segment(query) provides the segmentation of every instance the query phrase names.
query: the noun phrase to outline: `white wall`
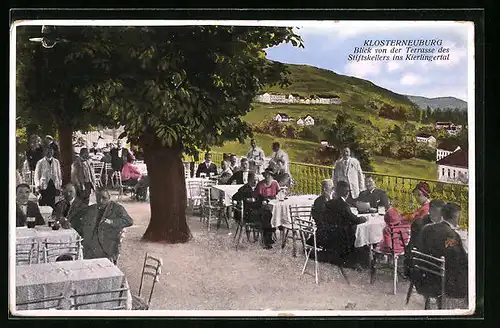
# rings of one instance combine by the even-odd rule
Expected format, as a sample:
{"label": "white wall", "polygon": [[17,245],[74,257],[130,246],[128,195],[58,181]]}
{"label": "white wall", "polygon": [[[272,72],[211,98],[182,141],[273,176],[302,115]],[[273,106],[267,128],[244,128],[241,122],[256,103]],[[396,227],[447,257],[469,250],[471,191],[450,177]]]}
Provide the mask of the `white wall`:
{"label": "white wall", "polygon": [[439,165],[438,168],[438,179],[439,181],[448,182],[458,182],[463,183],[466,181],[459,181],[460,176],[464,176],[468,181],[468,169],[466,168],[460,168],[451,166],[443,165]]}

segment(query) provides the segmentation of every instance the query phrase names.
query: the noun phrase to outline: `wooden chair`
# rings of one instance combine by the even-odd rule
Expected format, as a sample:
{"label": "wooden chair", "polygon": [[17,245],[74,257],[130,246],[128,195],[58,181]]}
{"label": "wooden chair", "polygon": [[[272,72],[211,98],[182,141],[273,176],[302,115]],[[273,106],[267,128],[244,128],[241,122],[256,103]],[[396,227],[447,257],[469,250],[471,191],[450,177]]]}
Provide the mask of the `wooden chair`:
{"label": "wooden chair", "polygon": [[34,308],[30,308],[29,310],[45,310],[54,309],[58,310],[62,309],[61,303],[64,298],[63,294],[62,293],[55,296],[51,296],[43,298],[37,299],[28,300],[23,302],[16,302],[16,307],[26,307],[25,309],[20,309],[18,308],[18,310],[28,310],[28,304],[29,305],[39,305]]}
{"label": "wooden chair", "polygon": [[247,222],[244,213],[245,213],[244,206],[244,202],[242,201],[236,202],[238,201],[233,201],[233,217],[236,217],[235,213],[240,213],[241,220],[237,221],[237,225],[235,235],[233,238],[236,242],[236,251],[240,243],[243,232],[244,230],[247,236],[247,241],[251,242],[250,241],[250,233],[254,234],[253,235],[253,242],[257,242],[262,231],[259,223],[253,222]]}
{"label": "wooden chair", "polygon": [[201,181],[187,181],[187,187],[189,191],[188,204],[192,212],[196,211],[200,211],[201,209],[201,205],[202,197],[200,193],[201,187],[202,189],[202,185]]}
{"label": "wooden chair", "polygon": [[112,173],[113,171],[112,165],[109,163],[105,163],[104,168],[104,174],[105,178],[104,183],[107,188],[108,182],[109,181],[110,181],[112,174],[109,174],[110,172]]}
{"label": "wooden chair", "polygon": [[420,252],[416,248],[410,249],[410,280],[411,280],[406,299],[406,304],[408,304],[415,284],[415,280],[418,277],[424,279],[424,284],[426,278],[435,278],[439,280],[440,286],[439,291],[435,291],[425,292],[423,295],[425,299],[424,310],[430,309],[430,298],[436,298],[438,309],[443,309],[445,306],[446,297],[445,288],[446,278],[445,259],[443,255],[439,258]]}
{"label": "wooden chair", "polygon": [[[294,218],[305,220],[310,220],[312,219],[311,215],[312,205],[290,205],[289,210],[291,221],[291,227],[283,226],[283,229],[280,234],[281,238],[281,249],[285,248],[287,240],[291,237],[293,242],[292,246],[293,248],[293,256],[296,257],[296,236],[297,232],[294,226]],[[305,243],[301,240],[303,248],[305,247]],[[291,236],[289,236],[289,231],[293,232]]]}
{"label": "wooden chair", "polygon": [[92,166],[95,179],[96,186],[98,187],[102,187],[102,177],[104,169],[105,163],[103,162],[92,162]]}
{"label": "wooden chair", "polygon": [[42,245],[43,253],[43,262],[47,263],[51,262],[51,259],[56,258],[62,254],[71,255],[74,260],[78,260],[83,259],[83,248],[82,244],[83,238],[76,239],[78,240],[67,242],[50,242],[47,240],[44,241]]}
{"label": "wooden chair", "polygon": [[29,265],[39,262],[39,243],[36,241],[29,241],[31,242],[20,243],[16,243],[16,265],[28,264]]}
{"label": "wooden chair", "polygon": [[[305,262],[301,274],[303,275],[307,266],[310,256],[311,252],[314,251],[315,271],[315,281],[317,285],[319,283],[318,278],[318,257],[317,252],[322,250],[322,248],[317,246],[316,239],[316,233],[317,229],[315,221],[311,218],[305,219],[298,217],[293,217],[292,221],[295,229],[299,232],[300,238],[304,246]],[[313,241],[313,245],[307,244],[307,241],[312,237]]]}
{"label": "wooden chair", "polygon": [[[159,277],[161,273],[161,269],[163,262],[161,258],[155,257],[146,252],[141,276],[141,280],[138,292],[138,295],[132,295],[132,310],[147,310],[149,309],[152,297],[156,283],[159,282]],[[147,301],[142,297],[141,293],[143,288],[144,280],[146,276],[152,277],[152,283],[150,291],[148,300]]]}
{"label": "wooden chair", "polygon": [[191,166],[190,168],[191,163],[189,162],[183,162],[184,170],[185,179],[191,178]]}
{"label": "wooden chair", "polygon": [[[393,292],[395,296],[397,292],[398,270],[398,261],[399,257],[404,256],[404,248],[408,245],[411,228],[411,224],[398,224],[396,225],[391,225],[389,226],[391,237],[392,246],[390,251],[383,250],[372,247],[370,249],[370,283],[373,284],[375,279],[375,276],[377,268],[377,257],[384,256],[389,259],[389,265],[393,272]],[[396,248],[401,248],[403,251],[396,253],[395,251]]]}
{"label": "wooden chair", "polygon": [[222,201],[217,199],[213,199],[211,194],[212,190],[211,184],[207,183],[206,185],[201,187],[201,210],[200,221],[206,221],[207,226],[209,233],[211,230],[211,226],[210,224],[212,219],[217,219],[217,230],[219,229],[222,219],[224,219],[229,230],[230,229],[228,220],[225,214],[225,208],[222,203]]}
{"label": "wooden chair", "polygon": [[[75,290],[73,290],[73,294],[70,297],[71,301],[70,310],[78,310],[85,306],[87,310],[88,309],[97,309],[89,306],[95,305],[106,304],[104,309],[109,310],[126,310],[126,304],[128,288],[122,286],[121,288],[101,291],[93,292],[89,292],[79,293]],[[113,306],[113,303],[116,303],[116,306]]]}

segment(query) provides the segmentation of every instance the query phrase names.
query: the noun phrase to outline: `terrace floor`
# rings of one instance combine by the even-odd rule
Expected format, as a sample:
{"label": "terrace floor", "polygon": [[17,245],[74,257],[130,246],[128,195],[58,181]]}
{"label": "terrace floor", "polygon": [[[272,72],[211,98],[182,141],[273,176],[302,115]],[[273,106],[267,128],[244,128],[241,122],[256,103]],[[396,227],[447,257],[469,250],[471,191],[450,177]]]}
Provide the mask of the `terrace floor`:
{"label": "terrace floor", "polygon": [[271,250],[265,250],[257,243],[248,243],[244,237],[239,251],[235,250],[233,239],[235,227],[231,227],[232,235],[228,235],[227,226],[207,232],[196,216],[188,216],[188,223],[194,238],[188,243],[175,245],[146,242],[140,240],[148,224],[150,212],[148,203],[130,201],[126,196],[122,203],[134,220],[134,225],[128,228],[123,241],[121,255],[118,265],[126,275],[133,293],[137,293],[145,253],[150,252],[163,259],[162,275],[154,293],[151,306],[152,310],[343,310],[424,310],[424,299],[414,292],[409,304],[405,306],[405,298],[408,287],[408,281],[399,281],[397,295],[392,295],[392,277],[390,272],[379,272],[378,279],[372,286],[369,282],[369,273],[345,269],[350,281],[348,286],[337,268],[330,264],[319,263],[319,285],[314,283],[314,262],[310,261],[305,274],[301,275],[304,257],[299,246],[297,258],[292,257],[291,243],[282,251],[277,245]]}

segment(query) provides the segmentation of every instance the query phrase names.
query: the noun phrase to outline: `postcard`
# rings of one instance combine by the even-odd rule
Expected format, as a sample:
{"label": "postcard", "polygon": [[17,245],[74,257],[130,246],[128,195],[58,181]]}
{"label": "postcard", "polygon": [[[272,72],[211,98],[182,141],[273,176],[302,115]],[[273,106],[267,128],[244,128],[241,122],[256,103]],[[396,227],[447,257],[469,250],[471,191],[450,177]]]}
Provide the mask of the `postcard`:
{"label": "postcard", "polygon": [[477,304],[475,261],[475,94],[474,23],[453,21],[297,20],[292,21],[246,20],[26,20],[11,23],[10,92],[10,193],[9,239],[10,265],[10,312],[16,316],[247,316],[412,316],[473,314]]}

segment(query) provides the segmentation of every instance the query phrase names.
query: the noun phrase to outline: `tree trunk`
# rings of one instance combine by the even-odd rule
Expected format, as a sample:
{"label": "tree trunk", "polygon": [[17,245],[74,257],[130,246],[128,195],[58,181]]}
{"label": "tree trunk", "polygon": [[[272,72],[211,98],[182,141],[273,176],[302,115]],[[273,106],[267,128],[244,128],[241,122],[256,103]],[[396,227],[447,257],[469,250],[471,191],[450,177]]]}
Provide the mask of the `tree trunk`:
{"label": "tree trunk", "polygon": [[71,126],[67,124],[60,124],[58,128],[60,153],[60,159],[62,179],[63,186],[66,184],[71,182],[71,167],[73,160],[73,153],[72,138],[73,130]]}
{"label": "tree trunk", "polygon": [[140,143],[144,152],[145,162],[147,166],[149,179],[150,201],[151,215],[150,222],[142,239],[155,242],[176,243],[184,243],[190,240],[192,236],[186,221],[186,207],[187,203],[186,194],[186,188],[184,174],[184,167],[182,161],[182,152],[180,146],[167,147],[162,145],[156,137],[150,134],[145,134],[140,138]]}

